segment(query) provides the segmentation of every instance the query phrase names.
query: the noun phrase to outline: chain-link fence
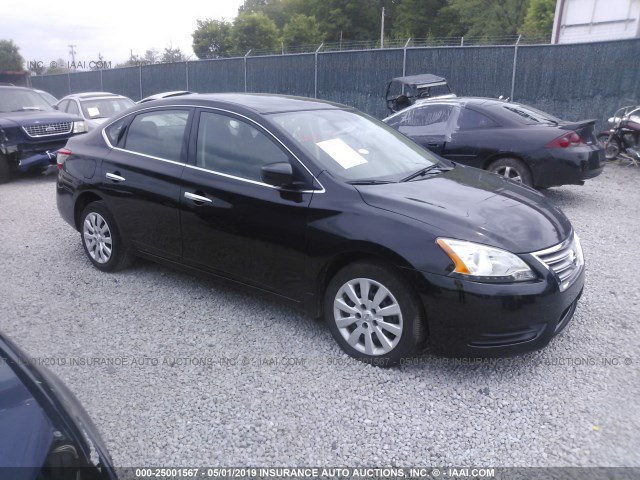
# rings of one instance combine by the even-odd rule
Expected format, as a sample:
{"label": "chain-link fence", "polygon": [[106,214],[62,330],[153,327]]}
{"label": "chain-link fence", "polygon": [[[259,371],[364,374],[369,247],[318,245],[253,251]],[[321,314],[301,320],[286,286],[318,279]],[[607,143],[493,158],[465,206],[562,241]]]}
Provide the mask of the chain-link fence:
{"label": "chain-link fence", "polygon": [[385,115],[384,93],[387,83],[392,77],[430,72],[445,77],[458,95],[495,97],[502,96],[537,107],[569,120],[593,118],[603,121],[620,105],[640,103],[640,39],[580,44],[550,45],[529,45],[514,37],[502,37],[503,45],[469,45],[468,40],[457,37],[458,44],[433,46],[434,39],[426,39],[427,47],[417,40],[386,44],[383,48],[370,48],[362,43],[316,45],[312,51],[256,56],[251,51],[243,57],[192,61],[33,77],[33,86],[47,91],[58,97],[84,91],[108,91],[125,95],[135,100],[160,92],[174,90],[187,90],[195,92],[259,92],[298,95],[333,100],[353,106],[379,118]]}

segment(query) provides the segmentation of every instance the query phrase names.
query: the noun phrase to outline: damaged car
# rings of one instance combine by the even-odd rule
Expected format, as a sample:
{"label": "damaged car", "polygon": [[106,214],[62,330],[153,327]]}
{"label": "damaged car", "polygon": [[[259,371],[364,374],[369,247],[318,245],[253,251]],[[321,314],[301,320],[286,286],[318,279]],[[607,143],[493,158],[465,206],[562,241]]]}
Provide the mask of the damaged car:
{"label": "damaged car", "polygon": [[87,132],[87,123],[79,116],[57,111],[36,92],[28,88],[11,86],[0,86],[0,184],[9,181],[13,172],[18,171],[24,172],[34,169],[48,169],[50,165],[56,165],[56,152],[64,146],[69,138],[75,135]]}

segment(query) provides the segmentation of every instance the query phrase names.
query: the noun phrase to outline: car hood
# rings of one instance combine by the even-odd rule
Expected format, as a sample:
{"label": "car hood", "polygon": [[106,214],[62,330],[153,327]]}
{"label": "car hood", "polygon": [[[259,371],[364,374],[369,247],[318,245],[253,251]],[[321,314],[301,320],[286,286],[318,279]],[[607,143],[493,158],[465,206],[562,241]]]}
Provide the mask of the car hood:
{"label": "car hood", "polygon": [[515,253],[526,253],[541,250],[557,244],[566,239],[572,230],[570,222],[562,212],[537,191],[478,169],[457,165],[454,170],[424,179],[401,183],[361,186],[356,187],[365,202],[371,206],[404,215],[436,227],[450,237],[488,245],[508,250]]}
{"label": "car hood", "polygon": [[37,123],[51,123],[77,121],[81,120],[80,118],[74,115],[56,111],[22,111],[18,112],[0,113],[0,126],[22,126],[33,125]]}
{"label": "car hood", "polygon": [[[12,415],[22,412],[31,418],[30,424],[23,423],[22,428],[31,428],[27,432],[31,434],[33,443],[30,447],[34,451],[30,454],[32,461],[46,453],[46,444],[51,441],[47,437],[51,432],[52,418],[61,421],[55,428],[64,428],[66,434],[70,435],[84,452],[86,457],[93,459],[93,451],[97,454],[98,464],[103,472],[103,478],[117,480],[112,460],[101,436],[93,422],[75,396],[55,374],[36,362],[0,332],[0,363],[14,371],[7,377],[5,372],[4,385],[9,385],[20,395],[13,395],[19,400],[12,402],[22,407],[29,403],[29,398],[35,400],[38,407],[30,410],[13,408]],[[8,400],[8,395],[0,396],[0,411],[6,410]],[[40,448],[35,450],[36,439]],[[48,413],[43,416],[43,411]]]}

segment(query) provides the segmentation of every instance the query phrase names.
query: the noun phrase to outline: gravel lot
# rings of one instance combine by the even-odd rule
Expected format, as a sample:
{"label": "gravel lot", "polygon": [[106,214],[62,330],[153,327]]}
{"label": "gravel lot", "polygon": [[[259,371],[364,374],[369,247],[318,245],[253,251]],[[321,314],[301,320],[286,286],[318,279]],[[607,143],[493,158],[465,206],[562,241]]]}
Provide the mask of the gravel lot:
{"label": "gravel lot", "polygon": [[[543,351],[491,364],[464,365],[423,353],[414,363],[390,371],[359,364],[342,354],[326,327],[276,299],[214,281],[194,277],[139,260],[129,271],[106,275],[92,267],[82,251],[79,235],[60,219],[55,206],[55,176],[26,176],[0,187],[0,328],[34,357],[55,359],[60,364],[51,367],[75,392],[101,430],[117,466],[378,466],[387,465],[410,466],[640,466],[640,329],[639,325],[640,301],[640,169],[609,165],[603,175],[581,187],[561,187],[545,193],[566,212],[581,237],[587,260],[587,287],[574,319],[565,332]],[[129,365],[105,366],[100,359],[120,359]]]}

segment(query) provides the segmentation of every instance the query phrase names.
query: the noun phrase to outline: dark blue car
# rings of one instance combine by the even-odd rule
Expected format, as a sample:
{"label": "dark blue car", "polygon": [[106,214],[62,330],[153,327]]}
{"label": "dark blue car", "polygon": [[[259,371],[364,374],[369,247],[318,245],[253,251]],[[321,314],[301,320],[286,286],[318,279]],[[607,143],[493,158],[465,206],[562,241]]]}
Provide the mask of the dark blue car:
{"label": "dark blue car", "polygon": [[9,86],[0,86],[0,183],[8,182],[13,171],[25,171],[33,169],[45,169],[56,163],[56,153],[58,149],[62,148],[70,137],[87,131],[86,122],[78,116],[57,111],[36,92],[28,88]]}

